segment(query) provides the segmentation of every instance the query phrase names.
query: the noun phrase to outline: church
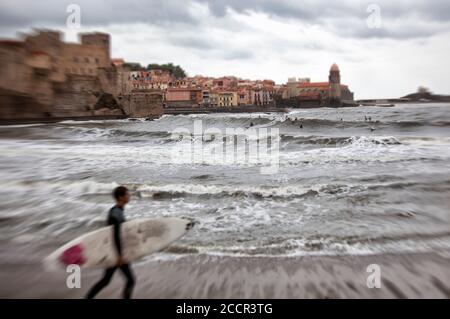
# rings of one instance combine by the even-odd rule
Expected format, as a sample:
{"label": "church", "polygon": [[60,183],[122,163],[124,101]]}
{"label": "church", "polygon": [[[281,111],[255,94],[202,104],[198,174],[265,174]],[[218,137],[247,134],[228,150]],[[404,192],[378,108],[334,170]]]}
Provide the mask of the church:
{"label": "church", "polygon": [[328,82],[310,82],[309,79],[298,84],[298,91],[297,99],[299,107],[338,107],[343,106],[346,102],[350,102],[354,100],[354,94],[349,89],[347,85],[341,84],[340,70],[337,64],[333,64],[330,69],[329,74]]}

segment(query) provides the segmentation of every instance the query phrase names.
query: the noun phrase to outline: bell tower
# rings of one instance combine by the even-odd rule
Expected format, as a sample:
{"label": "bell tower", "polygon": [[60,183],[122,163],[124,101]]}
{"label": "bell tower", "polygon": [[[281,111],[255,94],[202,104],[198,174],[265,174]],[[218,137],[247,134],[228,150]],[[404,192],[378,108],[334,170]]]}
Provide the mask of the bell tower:
{"label": "bell tower", "polygon": [[336,65],[338,64],[333,64],[330,69],[329,78],[329,82],[335,84],[340,84],[341,82],[340,75],[340,71],[338,66]]}
{"label": "bell tower", "polygon": [[330,106],[335,106],[337,107],[341,105],[341,87],[340,83],[341,81],[340,76],[340,72],[339,68],[335,62],[331,67],[330,69],[329,78],[329,102]]}

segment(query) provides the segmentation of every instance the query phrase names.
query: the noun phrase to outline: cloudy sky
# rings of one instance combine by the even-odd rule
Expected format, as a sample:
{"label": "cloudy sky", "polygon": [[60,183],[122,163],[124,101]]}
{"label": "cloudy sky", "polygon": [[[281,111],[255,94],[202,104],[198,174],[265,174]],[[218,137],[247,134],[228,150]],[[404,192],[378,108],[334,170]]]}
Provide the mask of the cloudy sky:
{"label": "cloudy sky", "polygon": [[[66,41],[76,41],[76,32],[103,31],[112,34],[112,56],[143,64],[172,62],[180,65],[191,75],[201,74],[213,76],[230,75],[253,79],[271,78],[278,83],[285,83],[288,77],[309,77],[314,81],[326,81],[329,68],[334,61],[340,66],[342,81],[350,86],[358,98],[385,97],[398,97],[415,91],[420,84],[429,87],[433,92],[450,94],[450,0],[337,1],[321,0],[90,0],[0,0],[0,37],[16,37],[18,31],[27,32],[33,27],[55,28],[65,32]],[[67,26],[68,4],[78,4],[81,10],[81,26],[78,30]]]}

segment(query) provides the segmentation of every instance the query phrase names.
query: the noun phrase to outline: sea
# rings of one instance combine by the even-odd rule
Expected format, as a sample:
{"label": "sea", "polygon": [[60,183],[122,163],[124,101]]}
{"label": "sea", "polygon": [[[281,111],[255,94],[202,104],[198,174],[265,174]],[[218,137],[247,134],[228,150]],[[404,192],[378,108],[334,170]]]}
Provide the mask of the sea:
{"label": "sea", "polygon": [[[187,235],[164,251],[147,258],[175,258],[186,255],[261,256],[360,255],[450,251],[450,104],[404,104],[393,107],[379,107],[292,109],[287,113],[236,113],[177,115],[166,115],[152,122],[140,119],[80,121],[66,121],[50,124],[10,125],[0,127],[0,241],[4,244],[25,244],[58,246],[80,235],[104,226],[108,210],[114,205],[111,193],[115,186],[124,185],[130,189],[132,197],[126,209],[127,219],[169,216],[188,217],[197,223]],[[226,145],[231,146],[231,157],[224,156]]]}

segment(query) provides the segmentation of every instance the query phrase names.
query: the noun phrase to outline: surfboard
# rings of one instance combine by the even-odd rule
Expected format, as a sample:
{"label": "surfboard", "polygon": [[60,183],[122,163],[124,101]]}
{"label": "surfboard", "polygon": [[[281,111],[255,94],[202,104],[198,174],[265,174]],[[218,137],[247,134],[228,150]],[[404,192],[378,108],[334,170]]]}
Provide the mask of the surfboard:
{"label": "surfboard", "polygon": [[[122,253],[125,259],[130,262],[134,261],[158,251],[165,249],[172,243],[186,234],[194,225],[193,221],[183,218],[170,217],[166,218],[144,219],[137,219],[121,224]],[[116,265],[118,256],[114,243],[112,226],[108,226],[81,236],[64,245],[44,259],[45,268],[49,270],[66,269],[67,266],[75,264],[83,268],[104,268]]]}

